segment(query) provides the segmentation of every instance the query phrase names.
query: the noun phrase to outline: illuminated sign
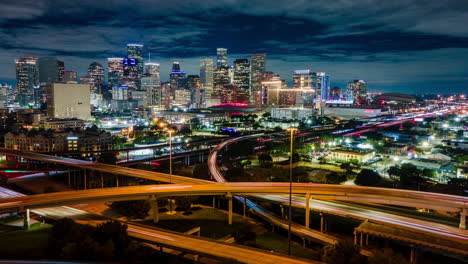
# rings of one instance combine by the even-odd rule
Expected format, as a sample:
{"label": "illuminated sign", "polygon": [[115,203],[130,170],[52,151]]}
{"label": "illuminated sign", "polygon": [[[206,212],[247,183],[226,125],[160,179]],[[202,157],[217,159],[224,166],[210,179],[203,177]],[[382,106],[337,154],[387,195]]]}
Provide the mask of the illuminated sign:
{"label": "illuminated sign", "polygon": [[68,135],[67,140],[78,140],[78,137],[76,136],[69,136]]}
{"label": "illuminated sign", "polygon": [[126,65],[137,65],[138,61],[137,59],[131,58],[127,58],[123,60],[123,64]]}

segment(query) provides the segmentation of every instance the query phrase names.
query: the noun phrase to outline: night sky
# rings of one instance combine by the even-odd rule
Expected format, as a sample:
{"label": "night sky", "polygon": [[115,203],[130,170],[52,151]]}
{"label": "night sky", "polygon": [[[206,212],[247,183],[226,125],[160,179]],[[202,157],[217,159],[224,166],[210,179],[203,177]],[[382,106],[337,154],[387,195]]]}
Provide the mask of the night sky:
{"label": "night sky", "polygon": [[307,69],[326,72],[331,75],[332,85],[344,88],[346,80],[363,79],[369,82],[369,91],[388,91],[412,93],[433,93],[468,92],[468,4],[466,0],[423,1],[413,0],[242,0],[181,0],[177,1],[161,0],[67,0],[0,0],[0,81],[13,83],[15,76],[14,59],[20,56],[55,56],[64,60],[66,69],[77,70],[80,76],[85,75],[89,64],[95,60],[106,66],[106,57],[125,56],[127,42],[145,44],[145,57],[150,46],[152,61],[161,63],[161,78],[167,80],[172,60],[180,61],[182,68],[189,74],[199,74],[199,58],[210,56],[214,58],[217,47],[228,48],[229,60],[249,56],[254,52],[267,52],[267,70],[279,74],[290,83],[294,69]]}

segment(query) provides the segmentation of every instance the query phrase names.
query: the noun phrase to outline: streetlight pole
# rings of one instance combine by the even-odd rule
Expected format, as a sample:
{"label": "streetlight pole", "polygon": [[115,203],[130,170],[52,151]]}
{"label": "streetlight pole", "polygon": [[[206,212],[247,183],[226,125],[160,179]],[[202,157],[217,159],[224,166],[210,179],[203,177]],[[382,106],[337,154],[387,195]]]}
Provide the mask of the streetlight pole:
{"label": "streetlight pole", "polygon": [[169,149],[170,147],[169,154],[170,170],[170,183],[172,183],[172,135],[175,131],[171,129],[170,129],[167,131],[169,135]]}
{"label": "streetlight pole", "polygon": [[289,188],[289,201],[288,222],[288,255],[291,255],[291,234],[292,214],[292,188],[293,160],[293,143],[295,131],[299,130],[295,127],[288,127],[286,131],[290,133],[290,163]]}

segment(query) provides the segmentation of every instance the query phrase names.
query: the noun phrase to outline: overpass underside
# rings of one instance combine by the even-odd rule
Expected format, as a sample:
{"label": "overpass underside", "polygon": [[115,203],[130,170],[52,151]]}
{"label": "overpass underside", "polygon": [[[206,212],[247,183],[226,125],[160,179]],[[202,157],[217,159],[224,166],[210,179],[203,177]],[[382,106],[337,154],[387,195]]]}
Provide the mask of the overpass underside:
{"label": "overpass underside", "polygon": [[457,239],[450,239],[446,237],[439,237],[415,231],[411,231],[386,225],[371,222],[367,220],[355,228],[354,237],[354,243],[361,246],[368,245],[369,237],[377,237],[386,240],[395,241],[407,245],[411,247],[411,255],[410,259],[413,264],[416,260],[416,250],[426,249],[438,252],[444,254],[448,252],[458,255],[466,261],[468,260],[468,242]]}

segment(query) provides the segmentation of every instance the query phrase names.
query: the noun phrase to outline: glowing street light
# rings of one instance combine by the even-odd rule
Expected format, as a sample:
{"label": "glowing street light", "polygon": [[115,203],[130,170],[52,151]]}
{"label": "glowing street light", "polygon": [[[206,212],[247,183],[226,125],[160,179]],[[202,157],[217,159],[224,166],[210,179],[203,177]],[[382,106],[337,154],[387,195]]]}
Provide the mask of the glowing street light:
{"label": "glowing street light", "polygon": [[175,130],[171,129],[169,129],[166,131],[169,135],[169,153],[170,169],[170,183],[172,183],[172,134],[175,133]]}
{"label": "glowing street light", "polygon": [[290,134],[290,172],[289,179],[290,183],[289,198],[289,202],[288,223],[288,255],[291,255],[291,234],[292,214],[292,172],[293,166],[292,168],[293,160],[293,146],[294,134],[298,131],[298,127],[290,127],[285,130]]}

